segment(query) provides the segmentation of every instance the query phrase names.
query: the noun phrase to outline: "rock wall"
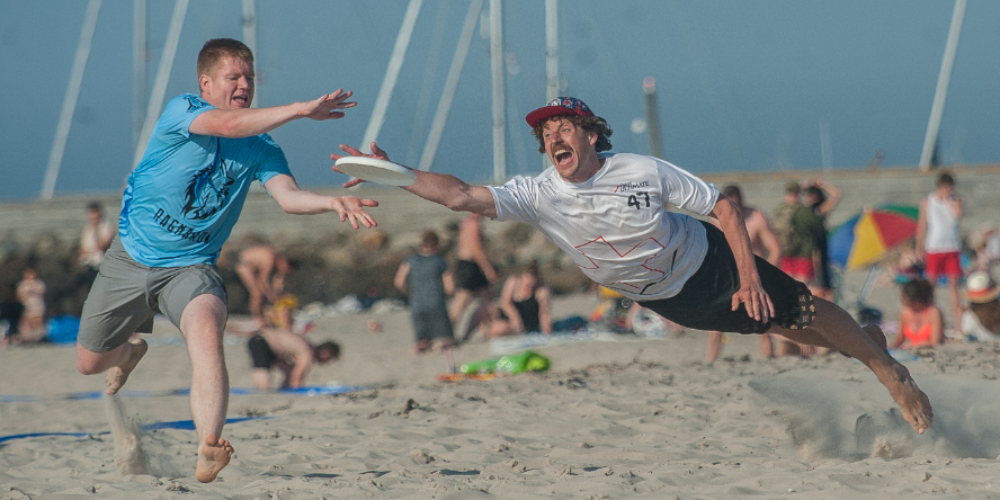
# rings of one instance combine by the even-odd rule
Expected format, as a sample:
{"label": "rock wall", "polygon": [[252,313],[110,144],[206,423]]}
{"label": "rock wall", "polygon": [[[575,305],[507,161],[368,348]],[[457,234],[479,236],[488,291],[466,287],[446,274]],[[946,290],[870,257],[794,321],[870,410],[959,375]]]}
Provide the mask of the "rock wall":
{"label": "rock wall", "polygon": [[[398,296],[390,281],[399,263],[414,249],[424,229],[435,229],[442,237],[444,254],[450,257],[455,229],[463,216],[395,188],[370,187],[362,189],[324,189],[319,192],[338,196],[348,194],[376,199],[381,206],[370,210],[379,223],[378,229],[354,231],[334,214],[299,216],[284,214],[262,189],[249,195],[242,215],[219,262],[229,287],[233,310],[240,312],[246,296],[231,269],[236,249],[248,238],[265,239],[286,252],[300,265],[289,279],[289,288],[306,302],[314,300],[330,302],[348,293]],[[120,201],[118,193],[89,196],[71,196],[50,200],[0,204],[0,285],[16,282],[25,265],[37,265],[60,308],[72,313],[79,308],[86,291],[72,289],[74,266],[73,252],[86,218],[85,205],[92,200],[104,203],[107,217],[117,218]],[[746,203],[770,214],[782,199],[784,185],[790,180],[804,181],[821,176],[844,193],[841,204],[830,217],[831,228],[870,205],[889,203],[916,205],[933,187],[936,173],[901,167],[872,170],[849,170],[711,174],[703,177],[720,188],[728,184],[740,185]],[[557,291],[577,291],[586,285],[586,279],[552,244],[525,225],[485,221],[484,228],[490,241],[492,259],[502,271],[509,271],[534,259],[542,263],[545,277]],[[958,193],[966,200],[966,213],[962,223],[963,232],[969,236],[987,227],[996,228],[1000,223],[1000,165],[953,166]]]}

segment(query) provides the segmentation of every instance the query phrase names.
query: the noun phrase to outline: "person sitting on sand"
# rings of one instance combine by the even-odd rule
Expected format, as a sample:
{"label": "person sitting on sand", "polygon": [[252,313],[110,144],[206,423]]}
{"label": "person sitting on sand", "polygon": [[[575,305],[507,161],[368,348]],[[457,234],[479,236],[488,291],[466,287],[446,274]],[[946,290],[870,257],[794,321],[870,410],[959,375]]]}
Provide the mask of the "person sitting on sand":
{"label": "person sitting on sand", "polygon": [[970,306],[963,314],[961,320],[962,332],[967,339],[981,341],[997,340],[1000,336],[1000,286],[990,276],[988,272],[977,271],[970,274],[966,281],[966,299]]}
{"label": "person sitting on sand", "polygon": [[552,332],[551,300],[552,296],[551,289],[541,281],[537,263],[532,263],[523,270],[507,278],[502,289],[499,305],[502,314],[501,318],[490,331],[490,336],[518,335],[530,332],[538,332],[548,335]]}
{"label": "person sitting on sand", "polygon": [[[755,258],[739,207],[706,182],[661,159],[635,154],[611,153],[610,126],[578,98],[560,97],[528,114],[526,121],[552,165],[535,178],[516,176],[502,186],[472,186],[448,174],[414,170],[415,183],[401,188],[452,210],[472,212],[501,221],[521,221],[531,224],[558,245],[591,280],[618,292],[686,328],[759,334],[773,333],[810,345],[834,348],[861,361],[874,373],[900,408],[905,420],[920,434],[930,427],[933,415],[929,401],[904,366],[890,356],[878,325],[860,326],[850,314],[832,302],[813,296],[809,289],[763,259]],[[389,159],[373,141],[370,156],[347,144],[339,148],[348,155]],[[681,212],[667,211],[667,203],[690,213],[718,219],[721,229]],[[345,182],[344,187],[357,185],[365,180],[358,178]],[[344,155],[332,154],[335,161]]]}
{"label": "person sitting on sand", "polygon": [[162,313],[183,333],[191,361],[190,403],[197,436],[196,480],[210,483],[230,462],[235,448],[222,437],[230,392],[224,352],[223,333],[228,314],[226,289],[216,264],[220,252],[239,217],[251,185],[259,181],[284,212],[304,215],[337,212],[341,222],[348,221],[354,228],[375,226],[374,219],[363,208],[377,206],[377,202],[352,196],[332,197],[300,189],[292,175],[283,152],[267,133],[295,119],[330,120],[345,116],[341,109],[353,108],[352,93],[339,90],[312,100],[273,107],[251,108],[254,92],[253,54],[246,45],[234,39],[212,39],[204,44],[197,58],[197,80],[201,94],[184,93],[168,101],[139,163],[129,176],[123,196],[118,235],[112,242],[84,306],[77,341],[77,370],[86,375],[105,373],[106,393],[116,394],[149,349],[145,340],[134,333],[150,333],[155,315]]}
{"label": "person sitting on sand", "polygon": [[940,345],[943,340],[943,320],[941,312],[934,302],[934,289],[930,282],[922,278],[917,278],[909,281],[901,287],[901,300],[902,304],[899,311],[899,332],[889,344],[889,348],[913,348]]}
{"label": "person sitting on sand", "polygon": [[284,374],[284,379],[279,388],[284,389],[297,389],[305,385],[305,378],[313,363],[324,364],[338,360],[340,355],[340,346],[331,340],[313,346],[303,337],[285,329],[273,328],[265,328],[249,339],[248,344],[253,367],[252,376],[255,388],[262,391],[270,390],[271,384],[271,370],[275,369]]}

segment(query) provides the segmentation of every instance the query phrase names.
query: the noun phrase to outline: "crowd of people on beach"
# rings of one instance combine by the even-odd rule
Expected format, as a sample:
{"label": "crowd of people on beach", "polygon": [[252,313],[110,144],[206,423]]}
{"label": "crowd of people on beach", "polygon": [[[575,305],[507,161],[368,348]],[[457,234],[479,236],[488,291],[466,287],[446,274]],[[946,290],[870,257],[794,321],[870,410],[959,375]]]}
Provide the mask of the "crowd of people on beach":
{"label": "crowd of people on beach", "polygon": [[[502,280],[489,259],[481,218],[528,223],[559,247],[624,313],[607,316],[628,326],[643,309],[678,327],[709,332],[706,361],[714,361],[727,333],[760,335],[762,356],[835,352],[858,359],[881,381],[915,432],[925,433],[934,418],[927,397],[887,348],[934,346],[944,341],[943,329],[950,325],[976,339],[988,339],[1000,329],[999,288],[989,275],[1000,246],[992,235],[976,247],[975,272],[963,262],[964,245],[958,227],[965,208],[950,175],[941,173],[936,190],[921,200],[909,279],[901,286],[900,333],[888,340],[878,324],[863,325],[834,301],[836,284],[830,270],[826,219],[840,201],[840,190],[821,179],[787,183],[783,202],[769,217],[745,204],[738,186],[717,187],[664,160],[644,155],[611,152],[611,126],[579,99],[560,96],[528,114],[526,121],[552,166],[536,177],[517,176],[502,186],[472,186],[448,174],[412,170],[414,183],[403,188],[419,197],[468,215],[460,222],[452,270],[440,253],[440,235],[427,230],[414,254],[400,264],[392,284],[408,296],[416,355],[437,350],[448,356],[475,331],[484,339],[536,332],[544,336],[559,330],[552,316],[552,294],[536,264],[526,263]],[[151,333],[155,315],[165,316],[184,335],[192,365],[190,402],[197,439],[196,479],[212,482],[233,456],[234,446],[222,436],[230,391],[222,338],[230,329],[228,295],[216,261],[241,212],[250,184],[260,182],[284,213],[314,215],[335,212],[355,229],[375,227],[375,219],[365,210],[379,203],[351,195],[332,197],[300,189],[270,131],[296,119],[336,120],[356,104],[342,88],[313,100],[266,108],[250,108],[254,95],[253,55],[243,42],[216,38],[205,43],[197,60],[198,92],[181,94],[168,102],[140,163],[127,179],[117,233],[103,220],[100,207],[88,207],[88,221],[79,243],[79,275],[91,289],[78,320],[77,370],[84,375],[104,374],[107,394],[117,394],[149,348],[141,333]],[[298,300],[284,288],[290,263],[273,245],[244,247],[234,267],[249,295],[250,323],[242,329],[253,364],[255,385],[270,390],[273,370],[285,375],[281,387],[301,387],[311,364],[335,361],[341,354],[336,342],[312,343],[293,319]],[[20,282],[4,289],[5,345],[44,339],[47,288],[33,268],[25,268]],[[388,154],[371,142],[369,155],[344,144],[331,160],[356,155],[388,161]],[[934,289],[940,280],[948,290],[951,318],[933,304]],[[366,179],[352,178],[343,187],[353,187]]]}

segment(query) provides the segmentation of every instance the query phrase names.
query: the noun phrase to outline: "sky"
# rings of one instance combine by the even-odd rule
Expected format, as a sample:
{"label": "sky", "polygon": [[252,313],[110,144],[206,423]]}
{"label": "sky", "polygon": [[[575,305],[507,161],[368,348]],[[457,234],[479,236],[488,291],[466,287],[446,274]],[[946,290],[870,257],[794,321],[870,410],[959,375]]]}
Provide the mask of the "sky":
{"label": "sky", "polygon": [[[612,125],[614,151],[650,153],[649,132],[632,126],[645,117],[643,78],[654,77],[663,158],[695,174],[863,167],[881,150],[883,166],[917,166],[922,148],[954,6],[951,0],[616,0],[560,0],[559,9],[561,95],[577,96]],[[330,170],[330,156],[341,142],[360,147],[408,4],[405,0],[257,0],[257,105],[269,106],[313,99],[339,88],[353,90],[358,104],[341,120],[296,120],[270,133],[281,146],[300,185],[309,188],[337,187],[348,178]],[[80,0],[0,1],[0,201],[25,201],[40,197],[88,1]],[[133,130],[132,0],[103,0],[54,195],[107,194],[120,191],[133,164],[136,136]],[[1000,29],[1000,1],[969,0],[940,131],[938,159],[942,165],[1000,163]],[[417,167],[470,3],[463,0],[425,0],[377,141],[393,160]],[[536,175],[544,163],[523,116],[546,101],[544,1],[503,0],[507,175]],[[492,96],[486,0],[432,169],[479,184],[493,181]],[[197,0],[190,3],[165,98],[198,90],[194,64],[203,42],[214,37],[242,38],[241,0]],[[148,0],[146,97],[152,90],[174,5],[171,0]]]}

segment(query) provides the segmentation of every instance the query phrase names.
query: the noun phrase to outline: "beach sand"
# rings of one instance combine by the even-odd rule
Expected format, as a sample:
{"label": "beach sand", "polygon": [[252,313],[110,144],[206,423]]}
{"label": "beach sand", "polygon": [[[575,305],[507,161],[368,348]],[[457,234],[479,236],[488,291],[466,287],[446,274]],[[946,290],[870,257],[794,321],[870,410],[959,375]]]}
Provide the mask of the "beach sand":
{"label": "beach sand", "polygon": [[[0,460],[0,499],[49,498],[234,498],[239,499],[474,498],[769,498],[1000,498],[1000,399],[995,397],[1000,366],[1000,345],[953,343],[933,351],[906,354],[905,362],[934,405],[935,425],[925,436],[916,435],[902,420],[887,392],[861,363],[842,357],[761,359],[754,336],[729,335],[720,361],[704,365],[704,333],[688,331],[678,337],[568,342],[534,349],[552,360],[551,371],[482,381],[438,382],[434,376],[447,370],[442,354],[413,357],[407,311],[324,316],[310,339],[334,339],[344,347],[341,362],[313,369],[308,384],[360,386],[342,395],[233,394],[228,417],[243,420],[227,424],[223,435],[237,449],[233,461],[212,484],[194,480],[195,432],[184,428],[150,429],[149,424],[190,420],[188,397],[170,392],[190,386],[190,363],[180,335],[170,324],[160,322],[149,339],[152,347],[118,398],[69,399],[69,395],[103,390],[103,377],[77,374],[74,346],[18,347],[0,351],[4,401],[0,406]],[[244,338],[230,337],[226,352],[232,388],[250,388],[250,362]],[[555,317],[588,313],[594,304],[589,296],[559,297]],[[472,340],[454,352],[458,363],[491,357],[490,343]],[[364,324],[376,317],[383,331],[370,333]]]}

